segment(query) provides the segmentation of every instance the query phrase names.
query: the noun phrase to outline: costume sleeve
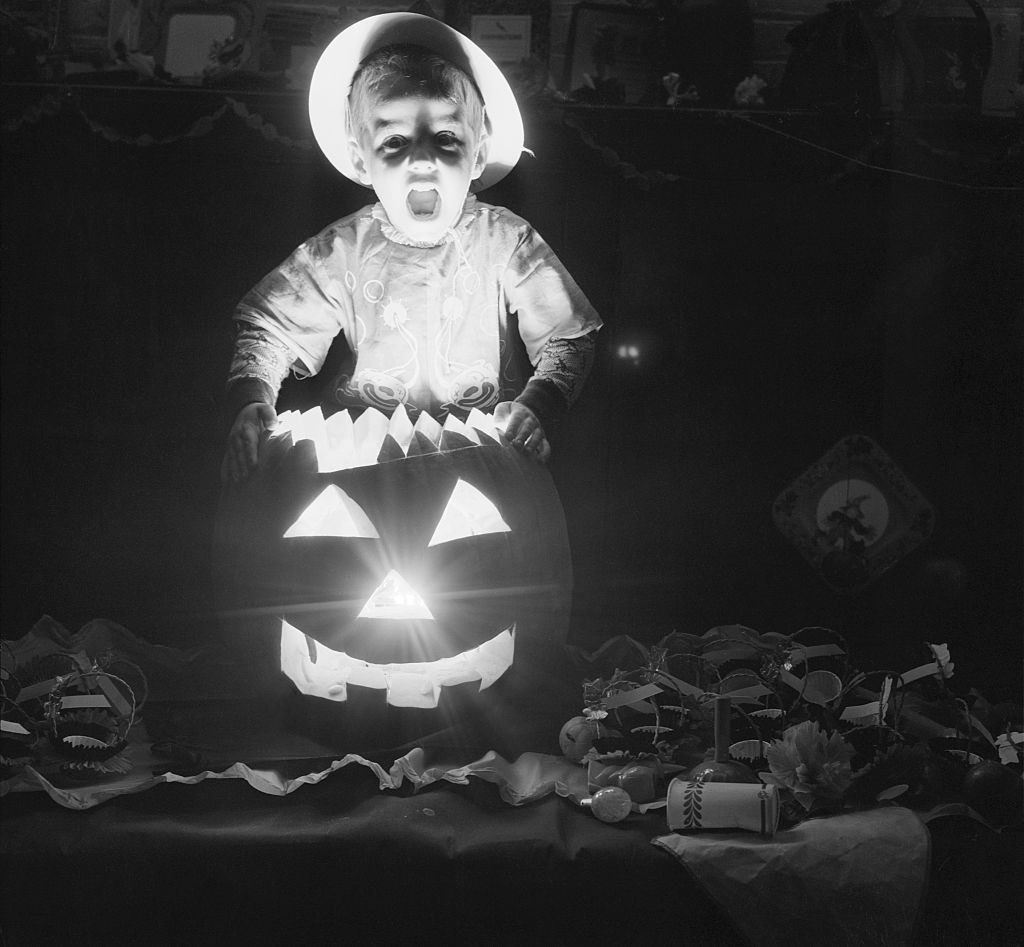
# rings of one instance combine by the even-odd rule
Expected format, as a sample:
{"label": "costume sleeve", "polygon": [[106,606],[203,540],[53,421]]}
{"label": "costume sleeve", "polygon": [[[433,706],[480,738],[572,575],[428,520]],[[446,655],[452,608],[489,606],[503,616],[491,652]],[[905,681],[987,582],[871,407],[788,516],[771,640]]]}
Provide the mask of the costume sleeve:
{"label": "costume sleeve", "polygon": [[266,331],[248,323],[240,322],[238,326],[227,386],[227,399],[226,410],[229,419],[233,419],[241,408],[252,402],[275,404],[281,385],[293,363],[294,356],[290,349],[275,337]]}
{"label": "costume sleeve", "polygon": [[532,227],[526,226],[503,273],[503,288],[509,311],[517,314],[519,331],[531,363],[537,368],[545,344],[552,339],[575,339],[599,329],[603,323],[582,291],[556,255]]}
{"label": "costume sleeve", "polygon": [[596,335],[595,331],[573,339],[553,338],[545,344],[533,376],[528,381],[523,391],[516,399],[531,409],[544,426],[572,405],[578,397],[594,361]]}
{"label": "costume sleeve", "polygon": [[509,311],[517,315],[519,332],[535,372],[517,400],[531,408],[544,425],[576,400],[593,362],[595,336],[602,323],[598,315],[565,267],[547,244],[531,227],[526,227],[504,272],[503,287]]}
{"label": "costume sleeve", "polygon": [[[302,245],[285,261],[265,277],[243,297],[235,311],[235,320],[259,328],[285,346],[292,354],[291,369],[298,378],[316,374],[322,367],[332,341],[349,322],[350,301],[346,293],[338,292],[323,268],[319,238]],[[341,254],[340,247],[331,247],[327,252],[335,249]]]}

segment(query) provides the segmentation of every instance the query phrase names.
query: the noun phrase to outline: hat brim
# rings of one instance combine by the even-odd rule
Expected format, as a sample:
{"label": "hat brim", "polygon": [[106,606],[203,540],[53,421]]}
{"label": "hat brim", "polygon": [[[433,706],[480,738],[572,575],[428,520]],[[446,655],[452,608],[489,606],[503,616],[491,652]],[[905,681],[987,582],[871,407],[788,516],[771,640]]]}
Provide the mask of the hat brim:
{"label": "hat brim", "polygon": [[524,132],[519,107],[508,81],[490,57],[467,37],[436,19],[419,14],[400,12],[370,16],[351,25],[331,41],[319,59],[312,76],[309,95],[309,113],[313,135],[326,158],[346,177],[361,183],[351,160],[349,145],[348,97],[354,76],[361,62],[374,51],[391,44],[415,44],[431,50],[464,70],[475,82],[483,98],[490,126],[485,168],[473,189],[478,190],[491,186],[506,176],[516,164],[523,150]]}

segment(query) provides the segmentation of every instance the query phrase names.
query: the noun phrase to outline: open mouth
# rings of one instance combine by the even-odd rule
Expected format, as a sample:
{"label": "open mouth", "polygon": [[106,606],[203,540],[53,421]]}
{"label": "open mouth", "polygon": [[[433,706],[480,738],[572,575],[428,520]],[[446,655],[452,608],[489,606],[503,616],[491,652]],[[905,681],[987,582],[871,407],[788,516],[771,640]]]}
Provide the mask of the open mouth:
{"label": "open mouth", "polygon": [[417,220],[428,221],[436,217],[440,207],[440,194],[432,187],[421,188],[415,187],[409,193],[407,200],[407,206],[412,217]]}

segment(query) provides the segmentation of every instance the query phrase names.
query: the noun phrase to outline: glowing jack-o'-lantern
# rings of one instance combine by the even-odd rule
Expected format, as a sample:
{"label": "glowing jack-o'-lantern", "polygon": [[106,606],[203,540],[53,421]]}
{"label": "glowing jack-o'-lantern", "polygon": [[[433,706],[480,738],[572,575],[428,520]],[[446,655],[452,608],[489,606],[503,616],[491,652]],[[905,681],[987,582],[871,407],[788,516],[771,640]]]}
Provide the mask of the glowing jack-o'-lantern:
{"label": "glowing jack-o'-lantern", "polygon": [[486,689],[507,671],[524,636],[564,640],[571,576],[564,516],[547,468],[508,445],[491,417],[476,411],[463,423],[450,416],[443,427],[423,413],[414,426],[401,407],[390,418],[369,408],[355,420],[344,410],[325,419],[318,408],[304,413],[285,412],[262,451],[258,469],[244,484],[229,489],[222,504],[217,534],[223,576],[253,616],[273,614],[280,627],[280,668],[302,694],[345,702],[354,686],[380,691],[390,706],[435,708],[445,687],[470,683]]}

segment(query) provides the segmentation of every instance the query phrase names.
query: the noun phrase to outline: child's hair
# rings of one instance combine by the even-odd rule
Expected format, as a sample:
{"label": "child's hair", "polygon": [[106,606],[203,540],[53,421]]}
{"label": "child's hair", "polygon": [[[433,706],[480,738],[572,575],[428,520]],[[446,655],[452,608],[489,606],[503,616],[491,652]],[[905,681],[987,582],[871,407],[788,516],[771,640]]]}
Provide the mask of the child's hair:
{"label": "child's hair", "polygon": [[465,108],[469,125],[479,136],[485,132],[485,117],[482,97],[471,77],[455,64],[424,47],[411,44],[393,44],[375,51],[361,63],[353,79],[349,96],[349,133],[355,137],[368,127],[372,103],[410,95],[418,95],[455,102]]}

